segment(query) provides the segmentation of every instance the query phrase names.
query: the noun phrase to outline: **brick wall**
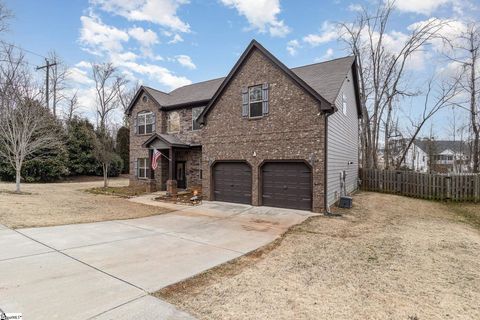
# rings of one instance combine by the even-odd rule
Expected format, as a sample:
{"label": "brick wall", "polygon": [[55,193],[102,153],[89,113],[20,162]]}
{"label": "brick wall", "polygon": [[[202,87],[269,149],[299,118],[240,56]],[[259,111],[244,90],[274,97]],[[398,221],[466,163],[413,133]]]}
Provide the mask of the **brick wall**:
{"label": "brick wall", "polygon": [[[203,192],[207,199],[211,199],[210,179],[211,175],[211,164],[216,160],[247,160],[252,167],[252,201],[253,205],[259,205],[259,165],[265,160],[286,159],[307,160],[313,167],[313,212],[322,212],[324,207],[324,149],[325,145],[324,128],[324,115],[320,111],[319,103],[296,84],[280,69],[269,60],[259,51],[255,49],[239,70],[208,115],[206,125],[202,131],[202,140]],[[269,98],[270,109],[268,116],[254,120],[242,118],[241,111],[242,102],[241,87],[257,85],[268,81],[270,87]]]}
{"label": "brick wall", "polygon": [[156,115],[156,128],[157,132],[164,124],[164,119],[158,109],[158,105],[151,99],[149,98],[147,102],[143,101],[142,97],[140,97],[133,108],[130,117],[129,115],[130,135],[130,157],[129,161],[130,171],[130,183],[133,184],[144,183],[146,180],[138,180],[135,176],[135,159],[139,158],[148,157],[149,155],[148,149],[142,147],[142,144],[152,135],[150,134],[140,135],[135,133],[134,126],[134,119],[136,118],[137,114],[143,111],[153,111]]}
{"label": "brick wall", "polygon": [[[192,130],[192,108],[190,107],[169,111],[160,111],[157,104],[153,100],[149,99],[145,103],[141,96],[132,109],[132,112],[129,118],[130,129],[130,157],[129,161],[130,169],[130,184],[142,184],[147,181],[135,178],[135,160],[138,158],[149,157],[148,149],[142,147],[142,144],[149,139],[152,134],[140,135],[136,134],[134,129],[134,119],[141,111],[153,111],[156,115],[156,133],[167,133],[167,124],[168,114],[172,112],[178,112],[180,119],[180,131],[172,134],[184,142],[190,144],[201,144],[201,130]],[[187,187],[201,185],[200,177],[201,163],[201,148],[197,147],[184,151],[176,151],[177,161],[186,161],[186,169]],[[158,190],[165,190],[168,177],[168,160],[162,156],[155,174],[155,178]],[[161,152],[168,157],[168,149]]]}

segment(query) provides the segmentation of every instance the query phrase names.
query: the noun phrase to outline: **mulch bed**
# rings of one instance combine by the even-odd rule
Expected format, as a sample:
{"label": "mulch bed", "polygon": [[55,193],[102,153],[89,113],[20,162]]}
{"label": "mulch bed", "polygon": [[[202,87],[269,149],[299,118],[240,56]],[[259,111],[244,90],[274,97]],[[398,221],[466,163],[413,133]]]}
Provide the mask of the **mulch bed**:
{"label": "mulch bed", "polygon": [[168,195],[163,195],[155,198],[156,201],[171,203],[175,204],[190,205],[192,206],[201,204],[201,198],[202,200],[201,192],[196,193],[198,200],[194,201],[190,200],[194,197],[194,192],[190,190],[186,190],[188,191],[182,191],[178,192],[176,196]]}

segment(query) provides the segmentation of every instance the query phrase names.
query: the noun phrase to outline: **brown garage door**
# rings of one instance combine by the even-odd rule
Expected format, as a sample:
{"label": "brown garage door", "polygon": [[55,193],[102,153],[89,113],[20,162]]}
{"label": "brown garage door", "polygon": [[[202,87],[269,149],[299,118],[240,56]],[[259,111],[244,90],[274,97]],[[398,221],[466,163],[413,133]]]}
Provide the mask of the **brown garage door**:
{"label": "brown garage door", "polygon": [[312,206],[312,183],[311,170],[305,163],[299,162],[273,162],[262,165],[262,204],[268,206],[307,210],[311,210]]}
{"label": "brown garage door", "polygon": [[231,202],[238,203],[251,204],[252,177],[250,165],[242,162],[220,162],[215,164],[213,170],[214,200],[219,201]]}

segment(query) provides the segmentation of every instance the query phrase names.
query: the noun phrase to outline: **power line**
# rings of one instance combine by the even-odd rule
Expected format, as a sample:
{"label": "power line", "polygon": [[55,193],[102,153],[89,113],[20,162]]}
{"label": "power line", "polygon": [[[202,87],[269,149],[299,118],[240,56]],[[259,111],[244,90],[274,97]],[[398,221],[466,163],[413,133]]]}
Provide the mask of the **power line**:
{"label": "power line", "polygon": [[7,42],[3,40],[0,40],[0,41],[2,44],[11,46],[23,51],[24,51],[37,56],[45,59],[49,59],[43,55],[37,53],[32,51],[16,45],[12,43]]}

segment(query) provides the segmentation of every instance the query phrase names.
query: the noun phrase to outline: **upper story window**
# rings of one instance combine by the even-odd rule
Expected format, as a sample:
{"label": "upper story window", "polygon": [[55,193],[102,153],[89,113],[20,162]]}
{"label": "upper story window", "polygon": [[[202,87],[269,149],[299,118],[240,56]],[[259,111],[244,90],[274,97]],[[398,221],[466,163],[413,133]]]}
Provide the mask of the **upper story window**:
{"label": "upper story window", "polygon": [[342,111],[344,115],[347,115],[347,98],[344,92],[342,95]]}
{"label": "upper story window", "polygon": [[167,129],[168,133],[175,133],[180,131],[180,117],[179,113],[175,111],[168,114],[168,116]]}
{"label": "upper story window", "polygon": [[137,133],[140,134],[149,134],[154,132],[155,130],[155,116],[153,112],[148,111],[144,111],[137,114]]}
{"label": "upper story window", "polygon": [[142,101],[146,103],[148,100],[148,99],[147,95],[143,95],[142,100]]}
{"label": "upper story window", "polygon": [[262,106],[263,102],[263,92],[262,85],[258,85],[249,88],[249,117],[252,118],[257,117],[261,117],[263,114]]}
{"label": "upper story window", "polygon": [[242,117],[247,118],[259,118],[268,115],[269,111],[269,83],[264,83],[261,85],[257,85],[249,87],[242,87]]}
{"label": "upper story window", "polygon": [[196,108],[192,108],[192,130],[198,130],[201,128],[200,125],[201,124],[198,124],[196,120],[197,120],[199,116],[204,109],[206,107],[194,107]]}

